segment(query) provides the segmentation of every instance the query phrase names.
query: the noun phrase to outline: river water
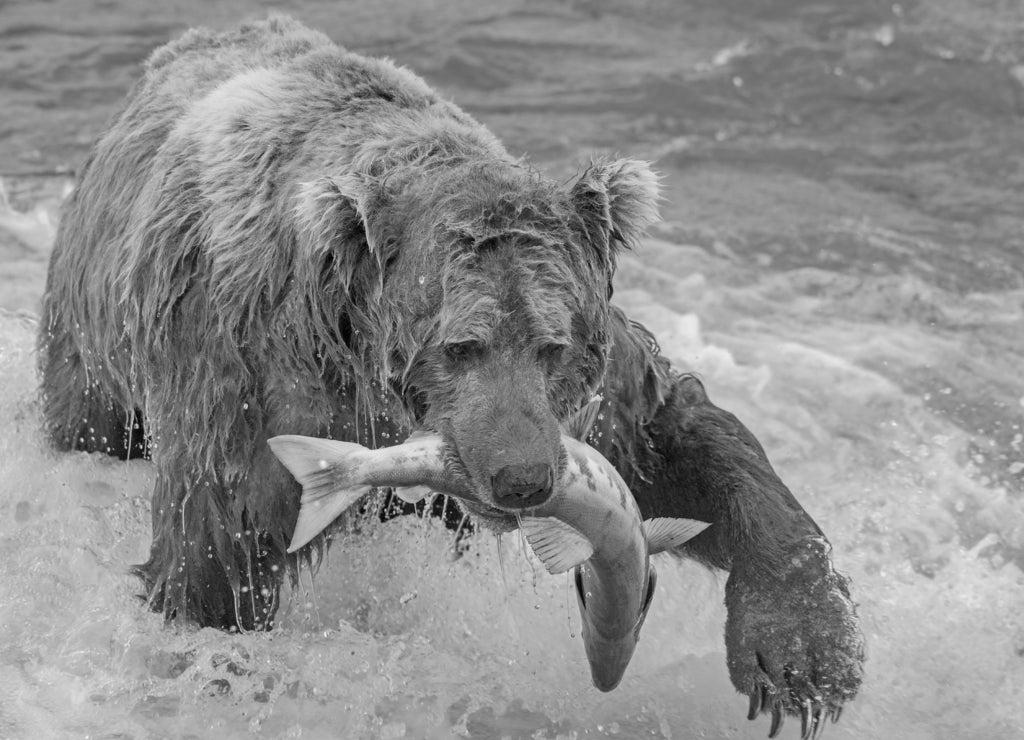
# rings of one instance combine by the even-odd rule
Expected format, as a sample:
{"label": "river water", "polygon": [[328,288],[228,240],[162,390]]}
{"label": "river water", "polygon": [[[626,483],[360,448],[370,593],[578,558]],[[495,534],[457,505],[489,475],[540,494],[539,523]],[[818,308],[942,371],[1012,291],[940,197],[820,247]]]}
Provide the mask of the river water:
{"label": "river water", "polygon": [[[834,542],[837,568],[851,575],[869,647],[865,689],[828,733],[831,738],[1024,738],[1024,6],[1020,0],[935,0],[919,3],[788,0],[364,1],[276,3],[350,48],[391,57],[416,70],[556,178],[568,177],[595,152],[650,158],[665,177],[664,223],[620,266],[615,299],[656,333],[667,356],[702,375],[714,400],[737,413],[760,438],[779,472]],[[749,723],[725,671],[723,578],[691,565],[659,560],[660,586],[638,650],[621,688],[606,696],[591,687],[569,584],[544,574],[514,539],[479,536],[462,558],[452,558],[450,534],[434,523],[407,518],[381,524],[336,545],[320,575],[289,594],[281,629],[263,636],[174,629],[143,609],[124,567],[147,557],[150,465],[49,451],[41,444],[32,343],[45,273],[47,220],[56,221],[68,179],[154,47],[191,25],[227,26],[271,7],[257,2],[86,0],[0,1],[0,174],[36,238],[0,235],[0,738],[223,738],[758,738],[767,735],[767,721]],[[798,737],[798,723],[789,722],[782,737]]]}

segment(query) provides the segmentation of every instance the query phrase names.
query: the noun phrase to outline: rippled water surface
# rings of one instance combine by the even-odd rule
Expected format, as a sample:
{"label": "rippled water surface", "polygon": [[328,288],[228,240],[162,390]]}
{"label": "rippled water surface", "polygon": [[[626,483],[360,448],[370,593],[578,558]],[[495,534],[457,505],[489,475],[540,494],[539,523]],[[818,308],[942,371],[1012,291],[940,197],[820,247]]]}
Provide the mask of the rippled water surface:
{"label": "rippled water surface", "polygon": [[[554,177],[568,177],[595,152],[651,158],[665,177],[664,223],[620,266],[615,299],[655,331],[668,357],[701,373],[715,401],[737,413],[759,436],[780,473],[834,542],[837,567],[851,575],[870,648],[865,689],[828,733],[831,738],[1024,738],[1024,34],[1022,0],[938,0],[916,3],[769,0],[517,2],[296,2],[275,4],[354,49],[389,56],[415,69]],[[45,274],[47,221],[56,220],[68,180],[154,47],[191,25],[226,26],[272,6],[254,2],[0,1],[0,174],[22,219],[21,239],[0,231],[0,738],[329,737],[377,738],[764,737],[768,724],[745,721],[746,703],[727,682],[723,642],[723,579],[693,566],[658,561],[660,590],[622,688],[607,696],[591,688],[568,583],[536,568],[513,538],[478,537],[467,555],[453,560],[449,534],[431,522],[393,521],[336,544],[316,581],[290,594],[282,630],[255,636],[171,629],[143,609],[124,567],[147,556],[149,464],[53,453],[41,444],[31,340]]]}

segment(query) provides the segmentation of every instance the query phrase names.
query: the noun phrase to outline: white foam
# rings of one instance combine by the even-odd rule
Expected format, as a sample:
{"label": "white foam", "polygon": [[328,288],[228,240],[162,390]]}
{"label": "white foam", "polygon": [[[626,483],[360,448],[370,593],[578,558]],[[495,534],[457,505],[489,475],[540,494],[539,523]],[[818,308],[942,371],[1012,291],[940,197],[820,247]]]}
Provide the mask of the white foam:
{"label": "white foam", "polygon": [[[722,578],[658,557],[659,589],[623,687],[606,696],[592,689],[566,579],[548,576],[507,538],[501,560],[493,541],[482,537],[464,557],[452,560],[450,534],[436,523],[402,518],[336,544],[317,580],[288,593],[279,631],[267,636],[167,628],[134,597],[140,587],[124,568],[147,557],[152,466],[48,451],[41,441],[35,383],[34,322],[28,314],[0,313],[0,712],[7,735],[29,737],[114,733],[249,736],[485,736],[525,728],[557,736],[763,737],[765,725],[743,721],[746,701],[729,687],[722,643]],[[1024,636],[1020,613],[1021,571],[999,554],[1001,546],[1024,546],[1021,502],[1010,491],[985,481],[969,451],[971,435],[932,410],[921,394],[906,390],[895,367],[912,367],[913,358],[944,358],[956,343],[910,322],[889,325],[867,315],[823,316],[820,302],[787,293],[770,280],[736,285],[687,275],[677,283],[693,293],[683,298],[670,288],[674,273],[662,272],[656,285],[626,263],[618,301],[654,329],[668,357],[702,374],[715,401],[739,414],[761,439],[785,480],[834,541],[837,566],[852,575],[870,649],[867,684],[831,736],[930,737],[936,727],[954,728],[957,736],[1019,735]],[[973,365],[1008,378],[995,331],[974,348]],[[961,538],[965,512],[987,538],[965,548]],[[999,301],[978,300],[978,315],[998,318]]]}

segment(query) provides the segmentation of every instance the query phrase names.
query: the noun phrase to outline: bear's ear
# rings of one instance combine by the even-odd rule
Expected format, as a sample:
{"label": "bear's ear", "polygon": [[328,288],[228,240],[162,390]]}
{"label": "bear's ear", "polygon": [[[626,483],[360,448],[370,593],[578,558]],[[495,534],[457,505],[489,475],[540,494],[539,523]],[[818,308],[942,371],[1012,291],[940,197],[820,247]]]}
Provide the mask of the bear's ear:
{"label": "bear's ear", "polygon": [[596,161],[581,175],[571,189],[571,200],[589,239],[601,235],[601,241],[613,247],[619,245],[631,248],[636,245],[648,226],[659,219],[658,202],[660,198],[659,177],[653,172],[648,163],[629,159],[609,161]]}
{"label": "bear's ear", "polygon": [[368,179],[352,174],[342,176],[318,178],[300,185],[296,200],[294,211],[299,233],[310,245],[312,251],[329,250],[331,245],[345,241],[350,242],[356,240],[359,234],[363,235],[371,253],[377,252],[382,237],[373,225],[378,222],[373,216],[379,209],[378,197],[381,189]]}

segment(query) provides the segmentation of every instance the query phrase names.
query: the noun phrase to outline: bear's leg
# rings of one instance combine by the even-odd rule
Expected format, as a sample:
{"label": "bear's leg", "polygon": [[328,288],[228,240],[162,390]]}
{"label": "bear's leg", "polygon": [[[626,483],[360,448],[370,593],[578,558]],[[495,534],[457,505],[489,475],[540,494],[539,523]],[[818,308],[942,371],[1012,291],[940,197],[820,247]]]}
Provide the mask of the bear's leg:
{"label": "bear's leg", "polygon": [[271,458],[270,448],[257,450],[245,479],[228,485],[216,481],[217,476],[189,475],[190,466],[182,452],[161,447],[152,506],[153,536],[149,561],[135,567],[135,572],[145,581],[150,607],[169,618],[227,630],[270,630],[280,601],[280,590],[287,567],[286,535],[293,527],[298,498],[297,486]]}
{"label": "bear's leg", "polygon": [[146,456],[148,450],[140,412],[136,408],[130,413],[113,400],[99,378],[90,376],[74,337],[59,320],[44,320],[46,328],[40,335],[40,356],[39,365],[45,430],[52,444],[59,450],[78,450],[103,453],[124,459]]}
{"label": "bear's leg", "polygon": [[833,570],[828,540],[774,472],[760,444],[736,417],[712,404],[698,379],[686,375],[670,381],[664,400],[645,429],[657,460],[647,469],[646,481],[627,470],[627,477],[644,517],[686,517],[711,522],[712,526],[677,552],[730,571],[726,586],[727,623],[726,636],[728,666],[735,688],[750,698],[750,719],[761,713],[772,713],[771,736],[777,734],[786,713],[801,716],[805,736],[818,730],[828,714],[836,720],[845,702],[853,698],[861,685],[864,642],[846,577]]}

